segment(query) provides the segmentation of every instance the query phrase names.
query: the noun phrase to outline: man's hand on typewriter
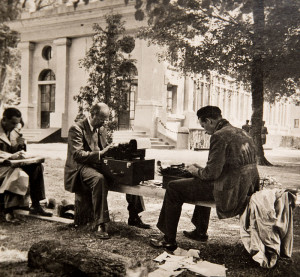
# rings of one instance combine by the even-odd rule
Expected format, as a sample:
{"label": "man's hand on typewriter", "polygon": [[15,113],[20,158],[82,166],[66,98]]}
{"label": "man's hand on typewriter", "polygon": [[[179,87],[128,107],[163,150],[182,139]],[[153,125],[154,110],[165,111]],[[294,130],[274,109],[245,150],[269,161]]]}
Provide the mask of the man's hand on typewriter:
{"label": "man's hand on typewriter", "polygon": [[113,149],[115,146],[116,148],[116,144],[112,143],[113,144],[110,144],[103,149],[102,151],[101,149],[100,155],[104,155],[109,151]]}
{"label": "man's hand on typewriter", "polygon": [[197,164],[191,164],[193,165],[188,165],[186,168],[186,170],[190,172],[193,176],[199,176],[199,169],[203,168],[199,165]]}

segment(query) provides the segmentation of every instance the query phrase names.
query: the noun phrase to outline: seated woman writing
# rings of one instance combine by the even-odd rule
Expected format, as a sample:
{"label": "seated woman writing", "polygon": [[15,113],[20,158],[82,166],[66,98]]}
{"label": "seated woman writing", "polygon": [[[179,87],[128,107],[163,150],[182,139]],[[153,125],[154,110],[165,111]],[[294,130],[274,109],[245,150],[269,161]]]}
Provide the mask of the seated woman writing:
{"label": "seated woman writing", "polygon": [[[45,216],[52,216],[52,214],[43,210],[39,201],[45,199],[45,193],[43,173],[43,167],[41,163],[30,164],[19,167],[12,167],[4,163],[0,164],[0,195],[3,200],[5,219],[8,222],[14,223],[18,222],[14,215],[13,211],[17,208],[28,206],[27,196],[29,195],[31,199],[32,205],[30,209],[30,214],[33,214]],[[22,136],[16,136],[14,129],[22,122],[22,116],[20,111],[15,108],[8,108],[3,112],[3,116],[0,123],[0,159],[4,160],[6,159],[13,160],[26,158],[26,152],[19,149],[24,149],[25,141]]]}

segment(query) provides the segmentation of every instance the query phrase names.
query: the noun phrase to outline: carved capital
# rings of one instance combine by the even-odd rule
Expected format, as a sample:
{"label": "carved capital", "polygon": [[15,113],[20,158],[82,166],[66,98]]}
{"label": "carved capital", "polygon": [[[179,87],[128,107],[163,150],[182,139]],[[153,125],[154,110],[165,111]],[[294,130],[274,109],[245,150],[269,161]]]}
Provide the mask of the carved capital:
{"label": "carved capital", "polygon": [[69,38],[60,38],[55,40],[54,39],[54,44],[57,46],[65,46],[70,47],[72,44],[72,40]]}
{"label": "carved capital", "polygon": [[18,44],[18,48],[22,50],[24,50],[28,49],[29,51],[33,51],[35,48],[35,43],[31,42],[21,42]]}

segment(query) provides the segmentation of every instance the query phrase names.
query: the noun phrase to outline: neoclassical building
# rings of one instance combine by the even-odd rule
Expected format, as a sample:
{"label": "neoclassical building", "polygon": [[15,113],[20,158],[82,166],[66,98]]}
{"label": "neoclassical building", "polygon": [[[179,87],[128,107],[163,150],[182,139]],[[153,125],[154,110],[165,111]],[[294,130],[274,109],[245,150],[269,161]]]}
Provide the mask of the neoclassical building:
{"label": "neoclassical building", "polygon": [[[23,114],[26,128],[46,130],[53,128],[61,128],[61,136],[66,138],[69,126],[73,123],[78,111],[77,104],[73,98],[85,84],[88,76],[84,69],[79,67],[79,60],[83,58],[87,50],[91,46],[93,33],[92,27],[94,23],[105,26],[105,15],[115,13],[121,14],[126,22],[125,26],[128,33],[134,35],[144,22],[134,20],[134,4],[125,5],[123,0],[111,0],[109,1],[92,1],[86,6],[81,0],[75,10],[71,2],[65,1],[55,7],[34,12],[23,12],[20,20],[10,23],[10,27],[20,33],[21,37],[19,47],[22,52],[22,60],[21,103],[20,108]],[[144,131],[148,136],[162,138],[172,144],[176,144],[177,137],[181,130],[190,130],[190,147],[204,147],[207,142],[207,138],[203,133],[194,113],[201,107],[208,104],[217,105],[222,109],[224,117],[236,126],[242,126],[246,119],[251,119],[251,95],[241,86],[228,77],[220,76],[212,72],[209,76],[193,75],[185,76],[164,62],[159,62],[156,54],[163,50],[156,46],[149,46],[146,41],[136,39],[136,46],[130,56],[137,61],[135,83],[128,98],[130,103],[127,115],[122,118],[120,129],[125,129],[137,131]],[[290,101],[280,101],[272,105],[266,103],[264,109],[264,118],[270,134],[268,141],[279,145],[282,136],[300,136],[299,122],[300,114],[299,107],[294,106]]]}

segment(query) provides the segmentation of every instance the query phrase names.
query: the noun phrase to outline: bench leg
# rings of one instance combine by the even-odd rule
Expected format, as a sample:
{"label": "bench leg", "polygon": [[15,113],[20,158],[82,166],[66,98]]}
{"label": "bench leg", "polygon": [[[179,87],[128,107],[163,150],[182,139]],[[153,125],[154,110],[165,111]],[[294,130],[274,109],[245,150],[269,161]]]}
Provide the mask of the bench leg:
{"label": "bench leg", "polygon": [[88,223],[92,223],[94,220],[93,208],[92,203],[92,197],[91,193],[86,193],[80,194],[76,193],[75,196],[75,201],[74,220],[74,224],[78,226],[87,225]]}

